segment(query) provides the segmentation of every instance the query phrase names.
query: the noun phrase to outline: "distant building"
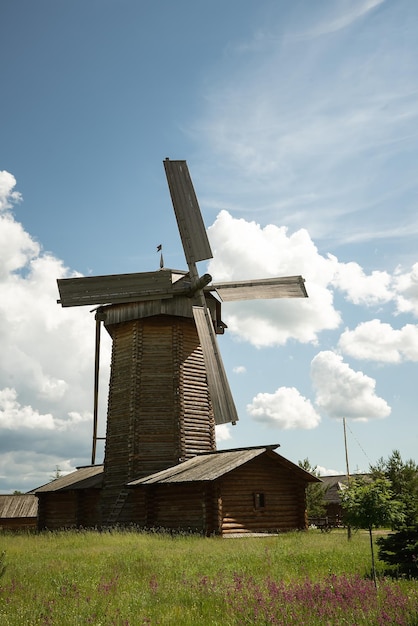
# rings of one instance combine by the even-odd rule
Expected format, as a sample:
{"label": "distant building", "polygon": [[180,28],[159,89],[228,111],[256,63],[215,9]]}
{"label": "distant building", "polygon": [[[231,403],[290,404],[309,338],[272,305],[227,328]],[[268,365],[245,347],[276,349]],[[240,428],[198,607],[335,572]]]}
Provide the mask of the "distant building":
{"label": "distant building", "polygon": [[[325,516],[338,523],[343,521],[343,512],[341,504],[341,491],[348,486],[348,479],[347,475],[335,475],[333,476],[321,476],[324,492],[324,498],[326,506],[326,511]],[[368,474],[356,474],[350,476],[350,480],[368,477]]]}
{"label": "distant building", "polygon": [[37,529],[38,498],[34,494],[15,494],[11,495],[0,495],[0,530],[18,530]]}
{"label": "distant building", "polygon": [[39,500],[38,511],[38,529],[55,529],[79,527],[94,527],[100,525],[100,501],[103,478],[103,465],[80,467],[75,472],[62,476],[39,488],[34,490]]}

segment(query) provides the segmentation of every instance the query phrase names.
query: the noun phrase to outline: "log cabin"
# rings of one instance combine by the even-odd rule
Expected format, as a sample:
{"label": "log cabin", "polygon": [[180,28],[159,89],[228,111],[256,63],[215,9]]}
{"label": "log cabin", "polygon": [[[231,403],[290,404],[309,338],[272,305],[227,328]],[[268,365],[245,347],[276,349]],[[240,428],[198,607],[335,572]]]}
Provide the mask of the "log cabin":
{"label": "log cabin", "polygon": [[38,499],[38,530],[52,530],[84,527],[88,528],[100,526],[100,503],[103,478],[103,465],[79,467],[76,471],[60,477],[34,491]]}
{"label": "log cabin", "polygon": [[[225,536],[235,534],[274,533],[307,528],[305,489],[307,484],[320,480],[275,452],[277,445],[270,445],[198,454],[192,458],[166,469],[132,481],[124,485],[114,521],[114,525],[133,526],[142,529],[158,528],[178,532],[196,532],[207,536],[214,535]],[[103,481],[103,465],[83,467],[36,490],[39,501],[38,528],[43,529],[53,529],[75,527],[102,527],[100,500]]]}
{"label": "log cabin", "polygon": [[307,528],[305,492],[306,485],[318,479],[275,452],[276,446],[262,446],[201,454],[176,466],[130,483],[129,487],[138,491],[137,499],[142,505],[142,524],[146,527],[161,527],[169,529],[200,532],[206,535],[219,535],[261,533],[273,533]]}

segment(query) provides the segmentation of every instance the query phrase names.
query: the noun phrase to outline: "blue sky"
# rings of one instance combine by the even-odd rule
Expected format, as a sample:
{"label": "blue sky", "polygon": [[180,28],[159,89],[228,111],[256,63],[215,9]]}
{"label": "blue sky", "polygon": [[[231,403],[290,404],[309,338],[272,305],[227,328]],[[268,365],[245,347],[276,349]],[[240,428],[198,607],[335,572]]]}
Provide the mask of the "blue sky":
{"label": "blue sky", "polygon": [[[219,342],[241,421],[218,431],[218,448],[281,443],[280,453],[294,462],[307,458],[325,473],[345,472],[342,417],[347,417],[350,469],[360,471],[397,448],[404,458],[417,458],[418,264],[417,244],[418,76],[416,71],[418,6],[413,0],[323,0],[206,2],[126,0],[5,0],[1,7],[0,46],[2,65],[0,152],[0,491],[27,490],[47,482],[57,465],[64,471],[90,462],[94,324],[89,308],[63,309],[57,305],[57,277],[158,270],[157,244],[163,244],[166,267],[186,268],[162,165],[163,158],[187,159],[215,255],[208,268],[216,281],[303,274],[310,300],[223,304],[223,317],[229,328]],[[104,435],[109,344],[104,342],[101,389],[101,430]]]}

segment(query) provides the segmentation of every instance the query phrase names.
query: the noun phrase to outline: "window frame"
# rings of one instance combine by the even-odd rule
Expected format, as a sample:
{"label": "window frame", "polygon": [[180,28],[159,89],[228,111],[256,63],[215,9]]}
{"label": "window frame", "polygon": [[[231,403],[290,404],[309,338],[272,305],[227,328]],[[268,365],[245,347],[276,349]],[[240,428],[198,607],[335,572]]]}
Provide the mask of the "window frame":
{"label": "window frame", "polygon": [[253,505],[254,509],[258,511],[265,510],[266,506],[266,501],[265,492],[261,491],[256,491],[258,492],[253,492]]}

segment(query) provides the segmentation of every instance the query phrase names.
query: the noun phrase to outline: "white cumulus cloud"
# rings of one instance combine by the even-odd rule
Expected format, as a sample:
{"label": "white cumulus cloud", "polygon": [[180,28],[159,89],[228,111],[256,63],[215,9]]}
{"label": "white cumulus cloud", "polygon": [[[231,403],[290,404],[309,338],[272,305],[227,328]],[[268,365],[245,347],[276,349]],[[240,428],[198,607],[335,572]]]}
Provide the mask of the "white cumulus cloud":
{"label": "white cumulus cloud", "polygon": [[342,475],[346,473],[346,471],[331,469],[318,465],[315,470],[319,473],[320,476],[333,476]]}
{"label": "white cumulus cloud", "polygon": [[220,442],[230,440],[232,437],[230,429],[229,424],[220,424],[215,426],[216,436],[217,442]]}
{"label": "white cumulus cloud", "polygon": [[50,430],[54,429],[54,421],[52,414],[41,414],[30,406],[22,406],[17,399],[17,393],[15,389],[5,388],[0,391],[0,429],[18,430],[23,427],[31,429]]}
{"label": "white cumulus cloud", "polygon": [[395,285],[397,296],[397,308],[400,313],[411,313],[416,317],[418,317],[418,263],[415,263],[412,267],[410,272],[403,272],[399,269],[396,273],[395,278]]}
{"label": "white cumulus cloud", "polygon": [[342,334],[338,344],[341,351],[346,354],[358,359],[370,360],[383,363],[400,363],[404,361],[418,361],[418,325],[408,324],[398,330],[393,328],[389,323],[384,323],[377,319],[361,323],[353,330],[345,330]]}
{"label": "white cumulus cloud", "polygon": [[342,357],[331,351],[322,351],[314,357],[311,363],[311,375],[316,394],[315,404],[332,418],[352,418],[357,419],[382,418],[390,415],[391,409],[385,400],[377,396],[375,391],[376,381],[362,372],[351,369],[348,364],[343,362]]}
{"label": "white cumulus cloud", "polygon": [[317,427],[321,418],[312,405],[309,399],[304,398],[295,388],[280,387],[273,393],[260,393],[255,396],[250,404],[247,405],[247,411],[255,420],[271,427],[285,430],[298,428],[305,429],[311,429]]}
{"label": "white cumulus cloud", "polygon": [[[9,466],[19,467],[21,454],[26,450],[32,452],[33,476],[39,476],[47,459],[67,458],[74,466],[89,462],[92,426],[94,344],[95,328],[94,317],[85,306],[77,309],[61,308],[57,303],[58,293],[56,279],[78,275],[64,266],[63,262],[52,255],[44,252],[13,215],[11,209],[16,202],[21,200],[20,194],[14,190],[16,182],[12,175],[3,171],[0,175],[0,387],[0,452],[15,455]],[[110,338],[103,332],[100,407],[101,426],[103,431],[107,400],[106,385],[109,373]],[[14,489],[25,483],[26,467],[16,471]],[[41,482],[47,482],[48,475]]]}
{"label": "white cumulus cloud", "polygon": [[14,203],[21,201],[21,194],[14,189],[16,185],[16,180],[14,176],[7,171],[3,170],[0,173],[0,212],[12,208]]}
{"label": "white cumulus cloud", "polygon": [[[324,256],[319,253],[308,232],[304,228],[290,234],[287,228],[269,224],[263,227],[256,222],[234,217],[223,209],[209,229],[209,234],[215,258],[209,263],[209,270],[215,281],[229,281],[284,276],[303,275],[309,298],[262,300],[223,303],[223,316],[231,333],[236,337],[258,347],[285,345],[291,338],[303,343],[317,343],[320,332],[337,329],[341,321],[340,312],[334,307],[334,292],[339,291],[347,301],[357,306],[370,308],[390,303],[394,305],[394,314],[409,313],[418,316],[418,263],[409,271],[402,272],[398,269],[392,274],[386,271],[374,270],[367,274],[357,262],[340,262],[336,256],[329,254]],[[389,338],[390,325],[381,326],[378,331],[374,322],[373,335],[368,342],[363,330],[372,330],[372,326],[361,326],[355,331],[346,331],[342,336],[340,346],[345,353],[361,358],[373,358],[373,351],[377,360],[395,361],[393,353],[383,354],[383,344],[399,343],[399,360],[416,360],[415,329],[408,324],[399,332],[392,330]],[[373,347],[372,342],[378,339],[376,332],[384,343]]]}
{"label": "white cumulus cloud", "polygon": [[209,271],[213,276],[215,281],[228,281],[285,276],[302,275],[305,279],[309,298],[258,300],[224,304],[223,315],[230,331],[238,337],[258,346],[284,345],[291,337],[304,343],[316,342],[318,333],[323,330],[337,328],[340,322],[340,315],[333,306],[333,293],[327,287],[334,273],[334,269],[330,261],[319,254],[307,231],[302,229],[290,235],[286,228],[270,224],[264,227],[254,222],[234,218],[225,210],[220,212],[215,222],[209,229],[209,235],[214,252],[214,258],[209,265]]}
{"label": "white cumulus cloud", "polygon": [[362,267],[356,262],[342,263],[333,255],[327,255],[335,267],[335,273],[332,282],[334,286],[346,294],[347,300],[357,305],[365,305],[367,306],[389,302],[394,298],[394,292],[391,287],[392,277],[387,271],[373,271],[368,276],[364,271]]}

